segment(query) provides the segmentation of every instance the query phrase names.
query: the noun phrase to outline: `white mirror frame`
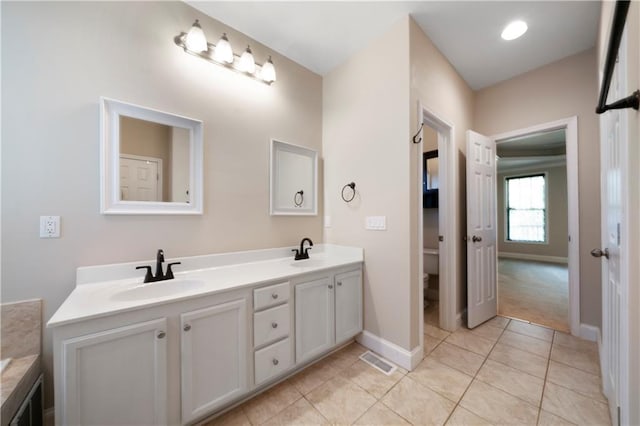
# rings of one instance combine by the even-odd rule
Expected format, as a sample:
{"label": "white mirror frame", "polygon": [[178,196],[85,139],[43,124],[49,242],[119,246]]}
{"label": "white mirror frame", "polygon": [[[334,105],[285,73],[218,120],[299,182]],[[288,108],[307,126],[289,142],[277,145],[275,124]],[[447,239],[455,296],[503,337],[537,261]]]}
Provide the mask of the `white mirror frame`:
{"label": "white mirror frame", "polygon": [[[270,156],[270,213],[272,216],[279,215],[304,216],[310,216],[317,215],[318,197],[318,156],[316,151],[308,148],[280,141],[275,139],[271,139]],[[308,157],[312,160],[313,168],[313,193],[311,197],[312,204],[311,208],[303,209],[293,208],[289,209],[276,207],[277,193],[276,183],[277,155],[277,151],[287,151]]]}
{"label": "white mirror frame", "polygon": [[[100,169],[101,189],[100,210],[102,214],[129,215],[198,215],[203,213],[203,125],[201,121],[107,98],[100,97],[101,129],[100,150],[101,156]],[[119,168],[120,146],[120,116],[124,116],[189,130],[190,138],[190,157],[189,162],[190,170],[189,203],[144,201],[123,201],[120,197],[120,172]]]}

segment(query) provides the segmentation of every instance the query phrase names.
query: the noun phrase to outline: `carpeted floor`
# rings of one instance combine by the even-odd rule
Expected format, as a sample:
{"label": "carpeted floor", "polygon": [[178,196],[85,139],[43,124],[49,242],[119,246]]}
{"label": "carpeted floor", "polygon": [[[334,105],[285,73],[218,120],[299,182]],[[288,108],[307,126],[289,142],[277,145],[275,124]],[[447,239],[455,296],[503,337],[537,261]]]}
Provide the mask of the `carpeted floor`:
{"label": "carpeted floor", "polygon": [[498,315],[521,319],[562,331],[569,332],[568,313],[568,270],[567,265],[501,258],[498,261]]}

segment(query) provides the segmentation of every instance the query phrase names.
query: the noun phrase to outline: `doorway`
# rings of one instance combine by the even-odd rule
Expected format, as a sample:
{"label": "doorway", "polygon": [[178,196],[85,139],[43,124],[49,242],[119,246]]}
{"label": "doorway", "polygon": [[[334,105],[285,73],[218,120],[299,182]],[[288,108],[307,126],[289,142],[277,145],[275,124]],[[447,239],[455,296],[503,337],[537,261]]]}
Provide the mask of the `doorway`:
{"label": "doorway", "polygon": [[[418,259],[419,287],[419,310],[423,313],[420,317],[420,347],[424,346],[424,332],[426,320],[431,324],[447,331],[454,331],[461,325],[461,318],[457,315],[456,302],[458,298],[458,273],[460,269],[459,258],[455,254],[459,247],[455,239],[459,213],[456,208],[457,198],[457,160],[453,134],[454,129],[451,124],[423,106],[418,105],[419,123],[423,123],[420,135],[418,168],[417,203],[418,230],[420,230],[414,249]],[[429,279],[429,286],[425,289],[425,247],[433,254],[431,260],[436,262],[437,273],[432,273]],[[437,253],[437,261],[433,257]],[[429,154],[423,155],[428,150]]]}
{"label": "doorway", "polygon": [[577,119],[574,117],[567,119],[501,134],[493,137],[496,142],[498,162],[497,192],[498,236],[498,314],[531,322],[576,335],[580,335],[579,312],[579,252],[577,150]]}

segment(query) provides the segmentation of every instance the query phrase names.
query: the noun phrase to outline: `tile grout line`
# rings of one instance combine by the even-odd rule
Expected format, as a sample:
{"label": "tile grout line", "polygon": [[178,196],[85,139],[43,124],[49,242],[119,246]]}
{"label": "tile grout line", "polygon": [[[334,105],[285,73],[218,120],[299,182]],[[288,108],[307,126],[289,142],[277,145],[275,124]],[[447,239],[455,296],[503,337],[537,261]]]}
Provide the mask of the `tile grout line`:
{"label": "tile grout line", "polygon": [[461,400],[462,401],[468,390],[476,379],[479,372],[485,364],[498,341],[503,334],[511,320],[509,320],[496,340],[493,344],[490,350],[485,357],[482,363],[472,378],[465,390],[460,397],[458,401],[444,423],[445,425],[449,420],[455,411],[459,406],[466,410],[467,410],[475,415],[480,418],[491,423],[491,422],[485,419],[474,412],[460,405]]}
{"label": "tile grout line", "polygon": [[547,361],[547,366],[544,379],[543,386],[538,412],[538,415],[536,421],[536,425],[538,425],[540,419],[545,392],[547,385],[548,373],[549,373],[551,358],[551,353],[553,349],[553,342],[555,341],[556,331],[554,331],[552,338],[551,345],[548,356]]}

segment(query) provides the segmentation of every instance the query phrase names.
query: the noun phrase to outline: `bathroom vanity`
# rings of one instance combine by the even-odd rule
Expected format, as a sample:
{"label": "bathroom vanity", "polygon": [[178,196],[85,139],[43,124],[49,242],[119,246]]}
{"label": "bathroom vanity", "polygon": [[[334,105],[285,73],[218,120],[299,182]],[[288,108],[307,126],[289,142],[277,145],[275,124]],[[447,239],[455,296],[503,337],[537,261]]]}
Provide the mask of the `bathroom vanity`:
{"label": "bathroom vanity", "polygon": [[193,423],[263,390],[349,341],[362,330],[362,249],[329,245],[315,245],[308,260],[294,261],[289,248],[263,250],[174,259],[183,262],[175,270],[175,279],[142,284],[143,272],[134,269],[145,262],[78,268],[76,288],[47,324],[54,331],[55,424],[180,424]]}

